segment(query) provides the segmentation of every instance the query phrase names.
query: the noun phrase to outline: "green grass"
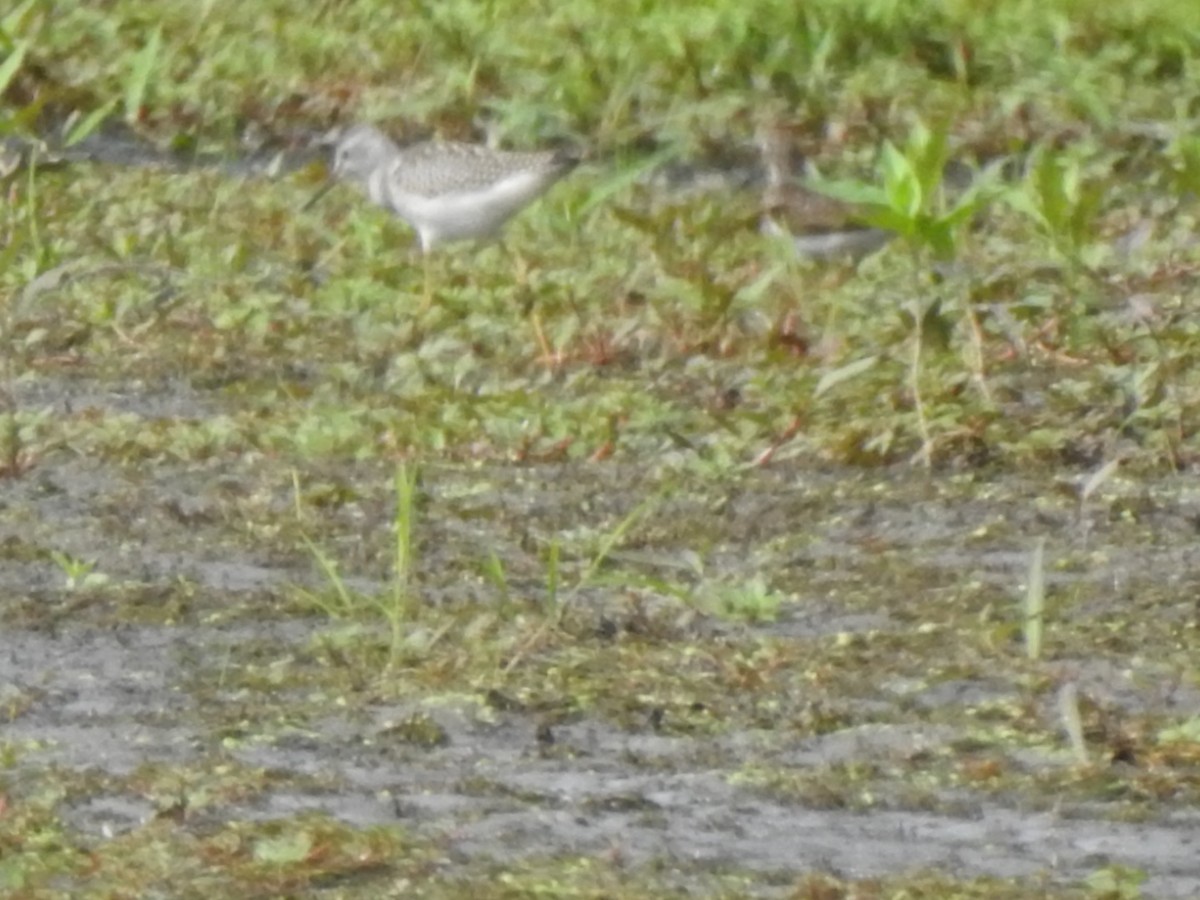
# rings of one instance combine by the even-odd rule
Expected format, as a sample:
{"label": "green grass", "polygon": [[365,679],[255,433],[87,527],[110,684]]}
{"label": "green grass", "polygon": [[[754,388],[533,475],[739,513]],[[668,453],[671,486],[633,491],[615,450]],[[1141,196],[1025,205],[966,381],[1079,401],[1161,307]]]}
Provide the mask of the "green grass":
{"label": "green grass", "polygon": [[[955,810],[963,795],[1033,809],[1102,804],[1111,818],[1147,818],[1196,802],[1195,722],[1163,704],[1115,711],[1068,677],[1076,669],[1135,673],[1154,684],[1194,685],[1196,645],[1190,586],[1148,572],[1190,540],[1174,474],[1196,466],[1200,409],[1196,304],[1200,7],[1186,0],[996,2],[516,3],[316,3],[25,3],[0,17],[0,136],[45,136],[52,146],[0,180],[0,476],[6,485],[0,558],[14,573],[4,612],[13,629],[262,626],[256,637],[182,659],[177,688],[205,727],[199,761],[90,775],[41,764],[38,744],[6,743],[0,795],[0,886],[42,897],[92,883],[97,897],[189,879],[218,892],[379,897],[382,884],[416,896],[608,896],[745,895],[756,874],[691,870],[571,857],[444,866],[445,844],[401,828],[357,829],[318,815],[224,821],[219,810],[285,787],[330,790],[294,773],[230,763],[234,749],[321,740],[333,710],[392,752],[429,752],[447,737],[439,715],[465,706],[479,723],[505,715],[552,736],[578,723],[687,743],[692,756],[627,765],[713,769],[737,788],[818,808]],[[433,257],[435,303],[421,312],[422,271],[407,228],[345,189],[302,212],[320,172],[216,164],[302,150],[331,123],[380,120],[404,140],[432,133],[531,147],[564,140],[587,147],[587,163],[509,225],[504,247],[449,248]],[[863,201],[902,238],[855,268],[808,266],[756,231],[754,189],[668,187],[655,178],[676,165],[744,172],[758,164],[749,138],[763,115],[793,118],[830,191]],[[915,873],[876,883],[796,881],[793,896],[1137,896],[1140,873],[1111,865],[1077,888]],[[799,768],[786,755],[801,741],[914,724],[955,734],[933,751]],[[57,146],[121,131],[201,164],[176,168],[57,161]],[[108,793],[149,798],[155,814],[127,835],[81,839],[64,812]],[[254,565],[262,587],[225,591],[201,577],[211,562]],[[1024,562],[993,580],[984,558],[1038,547],[1023,598]],[[4,705],[13,724],[38,708],[39,690],[14,686]],[[970,193],[942,180],[947,157],[985,174]],[[987,687],[982,700],[926,700],[956,683]],[[526,752],[589,759],[569,738]],[[1154,231],[1131,253],[1118,240],[1149,220]],[[274,625],[314,625],[305,641],[274,634]],[[373,711],[396,708],[392,725],[370,732]],[[719,742],[752,734],[752,754]]]}

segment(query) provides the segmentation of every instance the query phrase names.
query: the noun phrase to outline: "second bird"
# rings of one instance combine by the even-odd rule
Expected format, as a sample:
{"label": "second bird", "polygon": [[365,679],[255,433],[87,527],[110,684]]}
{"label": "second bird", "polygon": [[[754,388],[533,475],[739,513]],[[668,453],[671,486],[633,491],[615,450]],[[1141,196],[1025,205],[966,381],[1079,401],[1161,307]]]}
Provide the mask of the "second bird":
{"label": "second bird", "polygon": [[791,238],[798,256],[813,259],[859,259],[883,247],[894,235],[889,231],[865,225],[861,220],[862,211],[853,205],[817,192],[796,181],[796,169],[804,168],[802,159],[797,158],[790,131],[787,127],[767,122],[759,128],[756,136],[766,172],[762,225],[765,232]]}

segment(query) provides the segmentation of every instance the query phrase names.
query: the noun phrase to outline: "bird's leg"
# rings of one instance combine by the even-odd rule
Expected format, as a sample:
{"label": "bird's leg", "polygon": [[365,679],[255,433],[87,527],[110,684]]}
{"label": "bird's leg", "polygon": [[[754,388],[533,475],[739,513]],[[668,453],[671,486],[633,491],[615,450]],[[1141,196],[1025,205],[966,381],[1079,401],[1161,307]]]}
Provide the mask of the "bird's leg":
{"label": "bird's leg", "polygon": [[422,316],[431,308],[433,296],[432,287],[431,260],[430,246],[423,232],[418,231],[415,246],[421,257],[423,272],[423,280],[422,301],[419,312]]}
{"label": "bird's leg", "polygon": [[432,304],[432,298],[431,257],[428,252],[422,251],[423,275],[423,297],[420,312],[422,316],[429,311]]}
{"label": "bird's leg", "polygon": [[542,360],[548,369],[553,370],[561,361],[558,353],[552,349],[546,336],[536,302],[536,297],[531,284],[531,277],[532,266],[519,250],[515,251],[502,239],[499,243],[501,251],[508,259],[512,267],[514,284],[521,297],[523,313],[530,325],[534,339],[540,349]]}

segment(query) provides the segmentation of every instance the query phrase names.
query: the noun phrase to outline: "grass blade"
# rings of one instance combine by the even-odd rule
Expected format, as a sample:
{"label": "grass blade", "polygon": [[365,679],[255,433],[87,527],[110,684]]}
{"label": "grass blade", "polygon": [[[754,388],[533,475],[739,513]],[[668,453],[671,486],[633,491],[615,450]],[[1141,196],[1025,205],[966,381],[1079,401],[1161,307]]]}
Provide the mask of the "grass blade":
{"label": "grass blade", "polygon": [[162,30],[160,26],[151,34],[144,47],[132,58],[129,76],[126,83],[124,100],[126,121],[131,125],[135,125],[141,120],[150,81],[156,67],[162,46]]}
{"label": "grass blade", "polygon": [[5,91],[20,69],[29,46],[29,41],[21,41],[16,44],[12,52],[0,64],[0,92]]}
{"label": "grass blade", "polygon": [[1040,538],[1035,546],[1031,559],[1024,602],[1024,612],[1023,627],[1027,658],[1034,660],[1040,659],[1043,645],[1045,595],[1044,582],[1044,558],[1045,538]]}

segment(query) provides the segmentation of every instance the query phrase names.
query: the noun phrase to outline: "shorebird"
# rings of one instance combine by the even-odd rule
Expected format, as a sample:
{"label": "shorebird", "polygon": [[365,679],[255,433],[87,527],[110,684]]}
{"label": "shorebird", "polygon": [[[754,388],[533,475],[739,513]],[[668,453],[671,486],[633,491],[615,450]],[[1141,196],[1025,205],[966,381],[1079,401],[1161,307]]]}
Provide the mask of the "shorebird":
{"label": "shorebird", "polygon": [[578,155],[562,150],[508,152],[468,143],[432,141],[401,148],[373,125],[359,124],[329,135],[326,140],[335,146],[331,179],[305,206],[307,210],[339,180],[355,184],[375,203],[388,209],[416,230],[425,262],[425,304],[430,298],[428,255],[436,246],[455,241],[482,240],[497,234],[508,220],[544,193],[579,162]]}
{"label": "shorebird", "polygon": [[853,204],[825,195],[806,187],[795,179],[796,170],[805,168],[786,127],[771,123],[759,127],[756,137],[766,173],[761,224],[765,233],[792,238],[798,256],[819,260],[842,259],[858,260],[878,250],[894,237],[893,232],[863,224],[862,210]]}

